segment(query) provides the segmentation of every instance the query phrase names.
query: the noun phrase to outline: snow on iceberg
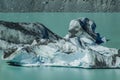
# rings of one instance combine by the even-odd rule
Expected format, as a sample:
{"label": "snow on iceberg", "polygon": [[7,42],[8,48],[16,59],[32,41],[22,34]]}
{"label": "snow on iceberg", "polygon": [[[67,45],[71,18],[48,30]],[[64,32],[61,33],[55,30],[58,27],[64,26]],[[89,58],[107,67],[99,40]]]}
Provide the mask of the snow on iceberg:
{"label": "snow on iceberg", "polygon": [[[91,68],[119,68],[120,66],[120,50],[114,48],[110,48],[99,45],[108,41],[109,40],[104,37],[101,37],[101,35],[95,31],[96,25],[93,21],[87,18],[80,18],[78,19],[71,20],[68,31],[68,34],[63,38],[62,38],[54,33],[48,29],[43,25],[36,23],[12,23],[12,22],[7,25],[4,24],[7,22],[1,23],[0,22],[1,33],[5,30],[8,29],[9,32],[13,31],[12,30],[16,33],[12,34],[13,33],[8,34],[4,32],[5,33],[0,35],[1,39],[1,41],[4,41],[4,45],[8,45],[12,44],[12,45],[8,47],[5,46],[0,48],[4,50],[4,55],[3,53],[2,59],[7,61],[8,63],[12,65],[25,66],[43,66],[41,65],[48,66],[61,66],[72,67]],[[16,27],[22,27],[20,28],[15,28],[15,24],[17,24]],[[18,34],[20,37],[16,36]],[[1,45],[2,43],[2,42],[0,43]],[[11,38],[9,37],[12,36]],[[34,32],[34,36],[33,34]]]}

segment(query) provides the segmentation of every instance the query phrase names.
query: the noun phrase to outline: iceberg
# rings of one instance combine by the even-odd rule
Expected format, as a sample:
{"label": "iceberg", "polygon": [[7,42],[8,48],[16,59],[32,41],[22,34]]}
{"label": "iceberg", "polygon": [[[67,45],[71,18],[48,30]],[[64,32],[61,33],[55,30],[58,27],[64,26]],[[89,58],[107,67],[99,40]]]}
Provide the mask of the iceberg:
{"label": "iceberg", "polygon": [[1,21],[0,24],[0,47],[3,51],[3,54],[2,59],[7,61],[7,63],[11,65],[22,66],[59,66],[64,67],[62,66],[69,67],[89,68],[120,68],[120,50],[118,49],[105,47],[100,44],[107,42],[108,41],[110,41],[104,37],[101,37],[101,35],[95,31],[96,27],[96,26],[95,22],[87,18],[77,18],[79,19],[75,19],[71,20],[68,31],[68,34],[64,37],[63,38],[58,35],[54,33],[42,24],[40,23],[18,23]]}

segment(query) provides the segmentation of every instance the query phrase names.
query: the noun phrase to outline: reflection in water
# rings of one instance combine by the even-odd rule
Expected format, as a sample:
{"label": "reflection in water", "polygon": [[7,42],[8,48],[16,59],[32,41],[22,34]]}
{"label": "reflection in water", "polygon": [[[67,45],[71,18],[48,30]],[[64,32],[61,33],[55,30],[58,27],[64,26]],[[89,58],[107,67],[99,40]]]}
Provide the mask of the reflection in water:
{"label": "reflection in water", "polygon": [[119,79],[119,75],[120,73],[119,69],[85,69],[75,68],[71,68],[55,67],[19,67],[4,65],[5,66],[1,68],[3,69],[0,71],[0,78],[3,80],[19,80],[23,79],[28,80],[64,80],[62,79],[67,80],[100,80],[104,78],[104,80],[117,80]]}

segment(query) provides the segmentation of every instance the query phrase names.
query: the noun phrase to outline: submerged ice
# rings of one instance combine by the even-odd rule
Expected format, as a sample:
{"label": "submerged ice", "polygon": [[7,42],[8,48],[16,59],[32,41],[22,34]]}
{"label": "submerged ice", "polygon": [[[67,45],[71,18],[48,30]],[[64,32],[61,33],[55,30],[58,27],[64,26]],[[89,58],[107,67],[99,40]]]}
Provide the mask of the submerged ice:
{"label": "submerged ice", "polygon": [[[96,25],[93,21],[87,18],[81,18],[77,19],[71,20],[68,31],[68,34],[63,38],[57,35],[48,29],[43,25],[39,23],[18,23],[6,22],[3,21],[0,25],[1,30],[0,31],[1,32],[0,37],[1,37],[0,44],[4,45],[5,46],[0,46],[3,51],[4,49],[4,52],[2,58],[3,60],[7,60],[8,63],[12,65],[27,66],[43,66],[41,65],[48,66],[62,66],[73,67],[92,68],[119,68],[120,66],[120,50],[114,48],[110,48],[102,46],[101,45],[101,44],[106,42],[109,40],[104,37],[101,37],[101,35],[95,31]],[[16,32],[13,34],[10,32],[12,31]],[[7,29],[8,31],[8,32],[6,31]],[[20,27],[22,28],[17,28]],[[7,32],[2,32],[5,31]],[[19,34],[19,38],[18,36]]]}

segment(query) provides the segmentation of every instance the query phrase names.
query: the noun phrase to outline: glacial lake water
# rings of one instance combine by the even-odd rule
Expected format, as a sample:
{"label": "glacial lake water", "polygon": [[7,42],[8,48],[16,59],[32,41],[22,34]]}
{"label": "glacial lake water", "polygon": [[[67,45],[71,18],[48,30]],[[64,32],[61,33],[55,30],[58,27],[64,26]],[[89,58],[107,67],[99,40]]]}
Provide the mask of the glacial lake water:
{"label": "glacial lake water", "polygon": [[[70,20],[75,19],[81,17],[87,17],[95,21],[97,26],[97,27],[96,31],[100,33],[102,34],[100,35],[107,36],[105,37],[111,40],[107,43],[102,45],[113,48],[120,48],[120,13],[0,13],[0,20],[10,21],[17,22],[41,22],[51,30],[59,35],[63,37],[64,36],[68,33],[67,32]],[[120,80],[120,69],[87,69],[75,68],[57,67],[46,67],[42,66],[38,67],[21,67],[11,66],[6,63],[0,59],[0,80]],[[0,58],[2,54],[1,52],[0,56]]]}

